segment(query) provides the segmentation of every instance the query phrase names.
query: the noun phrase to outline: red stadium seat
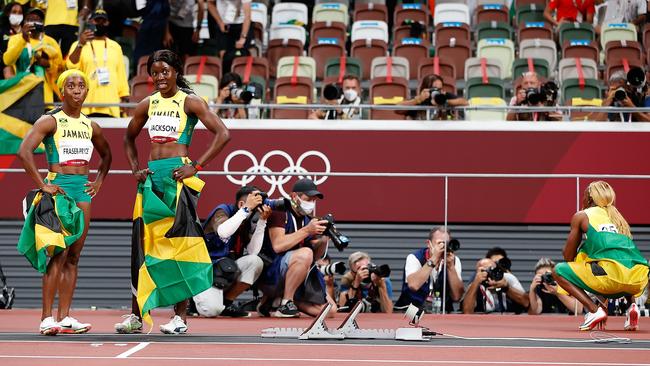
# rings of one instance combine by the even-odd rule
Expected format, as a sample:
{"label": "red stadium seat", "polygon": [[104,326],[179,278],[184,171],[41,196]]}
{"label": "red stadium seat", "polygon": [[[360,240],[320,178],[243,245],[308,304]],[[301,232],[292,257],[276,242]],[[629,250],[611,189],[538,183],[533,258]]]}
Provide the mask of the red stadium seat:
{"label": "red stadium seat", "polygon": [[320,38],[336,38],[340,40],[339,44],[345,45],[347,38],[347,29],[344,23],[338,22],[316,22],[312,24],[310,35],[310,39],[313,40]]}
{"label": "red stadium seat", "polygon": [[545,22],[525,22],[520,24],[517,32],[519,40],[532,39],[553,39],[553,27],[549,24]]}
{"label": "red stadium seat", "polygon": [[414,79],[418,77],[418,68],[419,60],[426,59],[429,54],[429,43],[423,40],[416,38],[403,38],[398,45],[394,47],[393,56],[398,56],[405,57],[409,62],[409,78]]}
{"label": "red stadium seat", "polygon": [[429,21],[428,10],[425,4],[418,3],[414,3],[406,4],[403,3],[396,6],[394,11],[394,25],[402,25],[405,20],[409,20],[422,23],[428,27]]}
{"label": "red stadium seat", "polygon": [[433,57],[424,59],[420,59],[418,63],[418,80],[422,80],[425,76],[429,75],[434,74],[454,80],[453,84],[455,89],[455,81],[457,78],[455,66],[454,62],[447,59],[437,57]]}
{"label": "red stadium seat", "polygon": [[448,43],[451,38],[465,40],[470,43],[471,37],[471,31],[469,25],[467,24],[455,22],[445,22],[437,24],[434,31],[435,37],[435,43],[438,44]]}
{"label": "red stadium seat", "polygon": [[259,76],[265,80],[268,85],[270,74],[270,70],[268,60],[262,57],[244,56],[235,58],[232,63],[231,71],[242,76],[242,81],[247,84],[250,80],[250,76]]}
{"label": "red stadium seat", "polygon": [[355,7],[353,17],[353,21],[358,21],[367,20],[374,21],[372,20],[388,22],[388,13],[387,8],[385,4],[373,3],[365,3],[355,2]]}
{"label": "red stadium seat", "polygon": [[269,41],[267,52],[267,56],[271,77],[276,77],[276,67],[279,59],[285,56],[302,56],[304,44],[301,41],[293,39],[275,39]]}
{"label": "red stadium seat", "polygon": [[470,42],[463,39],[455,39],[451,38],[448,42],[436,43],[436,50],[435,54],[442,59],[442,57],[454,63],[457,79],[464,79],[464,70],[465,60],[471,57],[471,46]]}
{"label": "red stadium seat", "polygon": [[[277,78],[275,82],[274,92],[276,104],[311,104],[313,100],[313,83],[310,78],[304,77],[289,76]],[[271,118],[276,119],[307,119],[309,115],[309,110],[305,109],[273,109],[271,113]]]}
{"label": "red stadium seat", "polygon": [[490,22],[494,21],[497,22],[510,23],[509,11],[507,7],[503,5],[497,4],[484,4],[477,6],[475,11],[477,22],[476,20],[476,24],[480,24],[482,22]]}
{"label": "red stadium seat", "polygon": [[359,59],[362,63],[363,79],[368,80],[370,77],[370,73],[372,60],[376,57],[383,57],[387,55],[388,45],[381,40],[373,39],[369,39],[365,40],[358,40],[354,42],[351,47],[351,57]]}
{"label": "red stadium seat", "polygon": [[341,44],[339,39],[335,38],[320,38],[316,39],[312,39],[312,42],[309,48],[309,55],[316,60],[316,76],[318,80],[322,80],[324,76],[324,70],[326,61],[332,57],[338,57],[345,56],[346,52],[343,44]]}
{"label": "red stadium seat", "polygon": [[564,42],[562,46],[562,58],[589,58],[594,60],[599,65],[599,50],[597,41],[579,40],[569,40]]}
{"label": "red stadium seat", "polygon": [[[383,77],[377,77],[371,80],[370,91],[370,100],[371,104],[382,105],[394,105],[404,100],[408,97],[408,82],[405,78]],[[392,110],[371,110],[369,115],[371,119],[395,119],[399,120],[405,118],[405,116],[398,114]]]}
{"label": "red stadium seat", "polygon": [[221,59],[217,57],[211,56],[191,56],[186,59],[184,67],[184,74],[188,75],[191,74],[202,74],[214,76],[218,79],[221,79],[222,72],[222,68]]}

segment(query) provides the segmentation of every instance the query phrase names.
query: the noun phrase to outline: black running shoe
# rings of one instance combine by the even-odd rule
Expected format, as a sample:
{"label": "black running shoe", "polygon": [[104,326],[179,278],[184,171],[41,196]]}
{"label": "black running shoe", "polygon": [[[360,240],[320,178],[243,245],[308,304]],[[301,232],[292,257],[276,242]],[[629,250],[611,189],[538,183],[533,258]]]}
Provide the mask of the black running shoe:
{"label": "black running shoe", "polygon": [[226,307],[221,313],[220,315],[223,316],[231,317],[235,318],[244,317],[250,317],[250,316],[249,312],[241,310],[240,308],[233,303],[232,303]]}
{"label": "black running shoe", "polygon": [[272,302],[273,301],[269,300],[264,301],[264,299],[261,299],[259,303],[257,305],[256,309],[260,317],[269,317],[272,315],[270,314],[272,307]]}
{"label": "black running shoe", "polygon": [[299,317],[299,311],[297,307],[293,301],[289,300],[286,304],[280,306],[273,314],[274,317],[283,318]]}

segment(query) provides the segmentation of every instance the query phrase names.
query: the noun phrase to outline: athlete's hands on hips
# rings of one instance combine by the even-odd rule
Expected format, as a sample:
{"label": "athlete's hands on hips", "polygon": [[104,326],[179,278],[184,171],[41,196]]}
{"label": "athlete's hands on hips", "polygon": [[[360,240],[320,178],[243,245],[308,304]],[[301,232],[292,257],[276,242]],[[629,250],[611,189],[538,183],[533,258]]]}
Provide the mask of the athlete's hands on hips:
{"label": "athlete's hands on hips", "polygon": [[44,193],[48,193],[52,195],[59,194],[57,193],[64,194],[65,194],[64,190],[59,186],[55,184],[48,184],[50,183],[46,184],[42,187],[39,189]]}
{"label": "athlete's hands on hips", "polygon": [[153,174],[154,173],[147,168],[140,170],[134,172],[133,174],[137,181],[141,183],[143,183],[145,182],[147,177],[149,174]]}
{"label": "athlete's hands on hips", "polygon": [[83,185],[87,187],[84,191],[85,192],[92,198],[96,196],[99,191],[99,190],[102,186],[102,182],[95,181],[93,182],[89,182]]}
{"label": "athlete's hands on hips", "polygon": [[198,171],[195,167],[189,164],[187,164],[175,169],[172,174],[172,178],[177,181],[180,181],[184,179],[189,178],[195,175]]}

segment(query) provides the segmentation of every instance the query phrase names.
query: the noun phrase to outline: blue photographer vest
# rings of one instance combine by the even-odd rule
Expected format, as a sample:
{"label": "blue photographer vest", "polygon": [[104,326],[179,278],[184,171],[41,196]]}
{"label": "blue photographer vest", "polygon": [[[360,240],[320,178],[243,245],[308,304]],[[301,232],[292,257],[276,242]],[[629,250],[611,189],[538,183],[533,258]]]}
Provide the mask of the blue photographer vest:
{"label": "blue photographer vest", "polygon": [[[400,297],[396,303],[396,306],[406,306],[411,303],[416,306],[421,307],[425,302],[430,290],[431,282],[430,275],[428,280],[416,291],[411,290],[408,285],[406,279],[406,275],[404,272],[402,283],[402,291]],[[444,264],[441,271],[440,271],[433,287],[433,293],[438,292],[442,297],[443,290],[444,268]],[[427,260],[426,254],[427,252],[427,248],[422,248],[412,253],[418,260],[423,267]],[[447,290],[445,294],[445,311],[449,312],[453,311],[453,302],[450,293],[449,286],[447,283]]]}
{"label": "blue photographer vest", "polygon": [[[218,259],[229,256],[235,259],[241,257],[243,254],[243,244],[240,238],[240,228],[225,242],[221,239],[216,231],[204,235],[208,252],[213,263],[215,263]],[[202,226],[204,230],[217,211],[222,210],[226,213],[229,218],[233,216],[238,210],[237,206],[230,204],[221,204],[212,210]]]}

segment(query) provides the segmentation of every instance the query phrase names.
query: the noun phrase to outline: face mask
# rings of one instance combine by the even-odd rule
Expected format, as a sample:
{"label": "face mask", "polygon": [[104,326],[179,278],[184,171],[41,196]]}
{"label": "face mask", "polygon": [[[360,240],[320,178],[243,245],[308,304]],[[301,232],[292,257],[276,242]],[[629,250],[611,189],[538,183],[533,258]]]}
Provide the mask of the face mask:
{"label": "face mask", "polygon": [[344,97],[347,101],[351,102],[355,100],[356,99],[358,95],[356,90],[352,89],[348,89],[344,91]]}
{"label": "face mask", "polygon": [[104,25],[96,25],[96,29],[94,33],[96,37],[101,37],[105,36],[108,32],[108,26]]}
{"label": "face mask", "polygon": [[10,14],[9,17],[9,21],[12,26],[16,26],[20,24],[23,20],[23,15],[21,14]]}
{"label": "face mask", "polygon": [[301,210],[306,214],[309,215],[313,213],[316,204],[315,201],[304,201],[299,198],[298,198]]}

